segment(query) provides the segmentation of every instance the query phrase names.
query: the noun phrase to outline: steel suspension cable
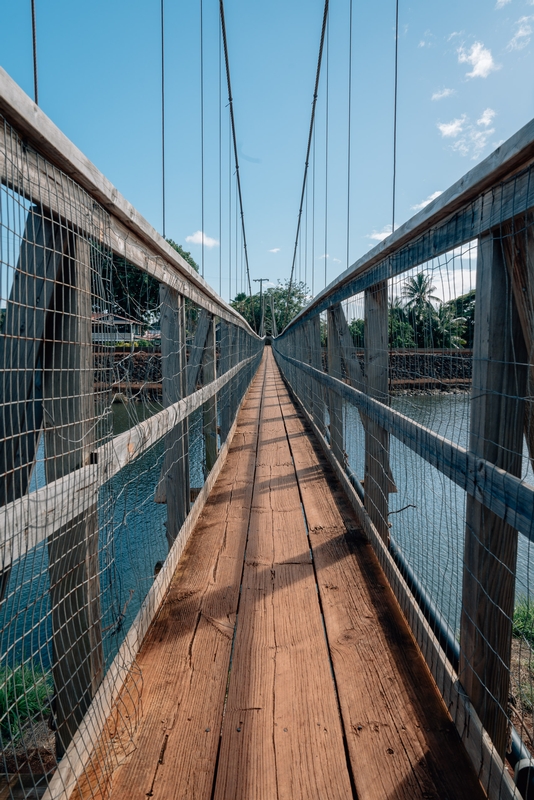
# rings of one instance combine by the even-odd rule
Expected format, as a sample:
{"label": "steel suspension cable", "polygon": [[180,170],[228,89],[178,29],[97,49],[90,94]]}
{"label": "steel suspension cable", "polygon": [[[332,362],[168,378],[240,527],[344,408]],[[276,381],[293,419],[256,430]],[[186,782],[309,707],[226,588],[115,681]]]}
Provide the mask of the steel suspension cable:
{"label": "steel suspension cable", "polygon": [[224,1],[220,0],[220,17],[224,51],[227,82],[229,107],[231,124],[237,184],[241,221],[241,226],[248,284],[250,297],[252,297],[252,292],[247,247],[241,185],[239,167],[237,141],[236,136],[230,73],[225,20],[224,7]]}
{"label": "steel suspension cable", "polygon": [[349,9],[349,54],[348,58],[349,62],[348,83],[348,131],[347,154],[347,233],[346,256],[346,264],[348,269],[350,262],[350,210],[351,188],[351,128],[352,106],[352,59],[353,37],[353,0],[350,0]]}
{"label": "steel suspension cable", "polygon": [[33,61],[34,83],[34,99],[37,106],[38,104],[38,79],[37,56],[36,24],[35,5],[35,0],[31,0],[32,31],[32,41]]}
{"label": "steel suspension cable", "polygon": [[163,238],[166,238],[166,216],[165,193],[166,195],[165,186],[165,86],[164,53],[164,0],[161,0],[161,121],[162,143],[162,230]]}
{"label": "steel suspension cable", "polygon": [[395,214],[396,192],[396,179],[397,157],[397,105],[398,83],[398,51],[399,29],[399,0],[396,0],[396,12],[395,35],[395,54],[394,77],[394,119],[393,142],[393,175],[392,198],[392,234],[395,229]]}
{"label": "steel suspension cable", "polygon": [[201,274],[204,278],[205,246],[204,242],[205,238],[205,232],[204,228],[205,222],[204,174],[204,51],[203,47],[204,43],[203,26],[203,0],[200,0],[200,107],[201,145],[201,240]]}
{"label": "steel suspension cable", "polygon": [[326,29],[329,6],[329,0],[325,0],[319,51],[316,72],[315,84],[312,105],[304,172],[297,226],[296,236],[286,302],[286,315],[285,325],[290,321],[287,318],[289,303],[289,299],[292,286],[299,238],[305,193],[309,163],[310,152],[311,150],[318,93]]}

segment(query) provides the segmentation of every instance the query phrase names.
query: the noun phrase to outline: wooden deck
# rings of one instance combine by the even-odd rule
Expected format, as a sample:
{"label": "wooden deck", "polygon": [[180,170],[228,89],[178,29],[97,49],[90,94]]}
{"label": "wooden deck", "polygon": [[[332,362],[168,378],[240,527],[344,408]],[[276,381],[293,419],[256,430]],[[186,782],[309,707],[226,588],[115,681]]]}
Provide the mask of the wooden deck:
{"label": "wooden deck", "polygon": [[118,745],[103,740],[94,759],[94,778],[82,793],[83,797],[105,797],[111,785],[111,800],[141,800],[149,796],[162,800],[234,800],[421,799],[475,800],[485,796],[391,592],[345,498],[290,399],[269,347],[243,406],[229,456],[185,552],[161,612],[150,629],[137,662],[142,672],[142,714],[135,737],[135,746],[111,775],[109,752]]}

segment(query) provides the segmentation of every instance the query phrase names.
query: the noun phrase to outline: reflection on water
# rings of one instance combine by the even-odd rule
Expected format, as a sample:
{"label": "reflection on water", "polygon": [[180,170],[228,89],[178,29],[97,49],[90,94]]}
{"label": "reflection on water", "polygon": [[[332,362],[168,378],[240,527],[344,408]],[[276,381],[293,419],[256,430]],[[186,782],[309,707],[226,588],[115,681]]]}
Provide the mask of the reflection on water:
{"label": "reflection on water", "polygon": [[[390,440],[390,455],[391,467],[398,491],[389,495],[391,533],[425,587],[430,593],[454,630],[459,626],[465,521],[465,492],[459,487],[392,436]],[[463,447],[468,446],[469,418],[469,395],[460,393],[394,397],[390,403],[394,409]],[[364,440],[363,429],[358,412],[353,406],[345,405],[346,449],[350,465],[358,477],[364,476]],[[534,595],[531,585],[534,575],[532,571],[532,545],[526,537],[519,535],[518,549],[516,595]],[[525,448],[524,459],[524,479],[534,486],[534,479]]]}

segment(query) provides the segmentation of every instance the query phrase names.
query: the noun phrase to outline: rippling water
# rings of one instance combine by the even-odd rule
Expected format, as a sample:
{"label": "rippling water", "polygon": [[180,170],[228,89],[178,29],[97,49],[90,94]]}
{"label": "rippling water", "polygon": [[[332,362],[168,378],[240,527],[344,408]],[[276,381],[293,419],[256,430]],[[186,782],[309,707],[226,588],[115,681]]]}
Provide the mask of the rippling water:
{"label": "rippling water", "polygon": [[[392,436],[390,440],[390,453],[391,467],[398,492],[389,496],[391,533],[425,587],[430,593],[453,629],[457,630],[459,625],[465,521],[465,493],[462,489]],[[469,395],[461,393],[394,397],[391,404],[394,409],[463,447],[467,447],[469,428]],[[344,409],[346,429],[346,449],[351,467],[361,479],[364,473],[364,442],[363,429],[357,410],[347,404]],[[533,552],[531,543],[520,533],[518,547],[516,596],[534,594]],[[524,459],[524,479],[534,486],[534,476],[525,450]]]}

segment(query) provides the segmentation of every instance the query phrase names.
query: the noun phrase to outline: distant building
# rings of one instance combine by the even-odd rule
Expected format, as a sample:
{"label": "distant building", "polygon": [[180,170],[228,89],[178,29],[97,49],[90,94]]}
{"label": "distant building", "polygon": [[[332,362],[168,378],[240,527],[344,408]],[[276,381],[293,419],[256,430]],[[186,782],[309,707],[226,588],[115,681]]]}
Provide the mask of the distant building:
{"label": "distant building", "polygon": [[92,342],[128,342],[132,343],[137,339],[144,337],[145,327],[144,323],[115,314],[104,312],[92,314]]}

